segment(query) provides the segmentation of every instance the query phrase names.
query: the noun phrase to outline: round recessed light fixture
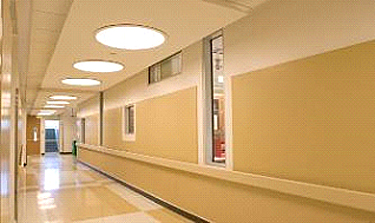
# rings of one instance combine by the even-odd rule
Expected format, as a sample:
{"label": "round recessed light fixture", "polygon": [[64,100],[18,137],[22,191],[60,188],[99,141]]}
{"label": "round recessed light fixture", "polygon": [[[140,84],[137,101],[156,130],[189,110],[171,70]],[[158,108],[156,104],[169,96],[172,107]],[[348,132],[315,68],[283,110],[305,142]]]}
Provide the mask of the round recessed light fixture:
{"label": "round recessed light fixture", "polygon": [[46,113],[40,112],[36,115],[39,116],[50,116],[54,114],[52,113]]}
{"label": "round recessed light fixture", "polygon": [[107,26],[99,29],[96,34],[96,40],[101,43],[107,46],[120,49],[131,50],[141,50],[154,48],[163,44],[166,39],[166,35],[162,32],[156,29],[150,27],[135,25],[116,25],[112,26]]}
{"label": "round recessed light fixture", "polygon": [[77,62],[73,64],[73,67],[79,70],[87,72],[100,72],[98,73],[114,72],[120,71],[125,67],[121,64],[116,62],[100,60],[86,60],[88,61],[83,61]]}
{"label": "round recessed light fixture", "polygon": [[49,98],[55,100],[75,100],[78,98],[74,96],[64,95],[52,95],[54,96],[50,96]]}
{"label": "round recessed light fixture", "polygon": [[61,105],[55,105],[51,104],[49,105],[45,105],[44,108],[65,108],[65,106]]}
{"label": "round recessed light fixture", "polygon": [[47,101],[46,103],[49,105],[66,105],[71,104],[69,102],[65,101]]}
{"label": "round recessed light fixture", "polygon": [[41,116],[48,116],[52,115],[57,111],[53,110],[42,110],[36,115]]}
{"label": "round recessed light fixture", "polygon": [[101,82],[97,80],[93,79],[85,78],[69,78],[62,80],[63,85],[64,84],[78,86],[96,86],[101,84]]}

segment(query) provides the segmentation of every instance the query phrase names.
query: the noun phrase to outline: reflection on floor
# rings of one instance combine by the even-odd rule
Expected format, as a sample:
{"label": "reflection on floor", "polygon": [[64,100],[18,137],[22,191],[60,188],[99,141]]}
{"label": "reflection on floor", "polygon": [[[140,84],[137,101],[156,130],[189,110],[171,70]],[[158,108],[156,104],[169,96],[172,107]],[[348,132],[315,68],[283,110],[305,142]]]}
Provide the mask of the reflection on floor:
{"label": "reflection on floor", "polygon": [[148,222],[190,222],[190,221],[162,207],[157,204],[98,173],[80,164],[76,163],[74,158],[69,155],[48,154],[43,157],[33,157],[29,158],[27,167],[20,170],[18,208],[19,206],[19,223],[36,223],[40,222],[57,223],[63,222],[98,223],[114,222],[118,223],[127,222],[147,223]]}

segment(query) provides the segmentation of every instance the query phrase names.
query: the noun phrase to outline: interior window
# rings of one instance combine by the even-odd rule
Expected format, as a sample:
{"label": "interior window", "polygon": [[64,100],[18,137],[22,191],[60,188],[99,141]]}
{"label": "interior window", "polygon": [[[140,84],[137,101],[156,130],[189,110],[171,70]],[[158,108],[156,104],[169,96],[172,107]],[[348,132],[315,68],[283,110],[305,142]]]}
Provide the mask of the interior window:
{"label": "interior window", "polygon": [[225,148],[226,144],[225,139],[225,92],[224,85],[223,62],[223,39],[222,35],[216,37],[211,39],[210,43],[211,53],[211,73],[212,99],[211,103],[212,109],[212,132],[213,136],[212,149],[212,162],[219,163],[225,163]]}

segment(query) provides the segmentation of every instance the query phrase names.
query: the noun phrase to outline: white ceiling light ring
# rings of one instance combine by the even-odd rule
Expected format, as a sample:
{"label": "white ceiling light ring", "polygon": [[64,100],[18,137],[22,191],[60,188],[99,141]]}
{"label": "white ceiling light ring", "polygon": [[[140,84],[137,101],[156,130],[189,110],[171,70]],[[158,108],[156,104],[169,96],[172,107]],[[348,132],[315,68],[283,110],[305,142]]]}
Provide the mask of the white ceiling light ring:
{"label": "white ceiling light ring", "polygon": [[37,116],[50,116],[56,113],[56,110],[40,110],[37,114]]}
{"label": "white ceiling light ring", "polygon": [[124,69],[126,67],[121,62],[109,60],[99,59],[89,59],[87,60],[82,60],[76,61],[73,63],[73,67],[78,70],[85,72],[100,73],[107,73],[118,72]]}
{"label": "white ceiling light ring", "polygon": [[77,98],[76,96],[66,95],[53,95],[49,97],[49,99],[56,100],[76,100]]}
{"label": "white ceiling light ring", "polygon": [[96,87],[102,84],[102,81],[92,78],[65,78],[61,80],[62,83],[66,85],[74,86],[87,87]]}
{"label": "white ceiling light ring", "polygon": [[61,109],[65,108],[65,106],[64,105],[60,105],[48,104],[49,105],[45,105],[44,108],[48,108]]}
{"label": "white ceiling light ring", "polygon": [[70,103],[66,101],[46,101],[46,104],[49,105],[69,105]]}
{"label": "white ceiling light ring", "polygon": [[104,26],[96,30],[94,36],[97,41],[102,44],[110,48],[133,51],[138,51],[154,49],[160,47],[165,44],[168,38],[167,34],[161,30],[150,26],[136,24],[126,23],[120,24],[115,24]]}

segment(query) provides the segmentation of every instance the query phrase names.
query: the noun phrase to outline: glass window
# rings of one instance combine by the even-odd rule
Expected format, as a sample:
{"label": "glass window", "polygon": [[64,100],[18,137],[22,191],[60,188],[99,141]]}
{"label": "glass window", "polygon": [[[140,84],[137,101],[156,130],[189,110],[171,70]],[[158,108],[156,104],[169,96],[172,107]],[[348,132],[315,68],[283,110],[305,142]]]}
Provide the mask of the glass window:
{"label": "glass window", "polygon": [[135,141],[136,127],[136,109],[134,104],[132,105],[126,105],[123,110],[123,140],[126,141]]}
{"label": "glass window", "polygon": [[130,105],[125,107],[126,111],[125,110],[126,120],[125,119],[126,126],[126,134],[131,135],[135,134],[134,133],[134,105]]}
{"label": "glass window", "polygon": [[155,83],[167,78],[173,76],[180,74],[182,69],[182,56],[181,52],[178,53],[168,58],[149,67],[149,84]]}
{"label": "glass window", "polygon": [[211,79],[212,95],[211,99],[212,113],[212,139],[213,137],[212,146],[212,162],[219,163],[225,163],[225,149],[226,145],[225,138],[225,89],[224,85],[223,62],[223,39],[222,35],[215,37],[211,39],[210,43],[211,57]]}

